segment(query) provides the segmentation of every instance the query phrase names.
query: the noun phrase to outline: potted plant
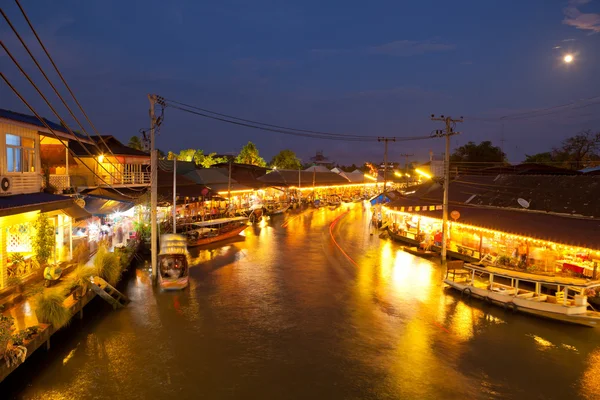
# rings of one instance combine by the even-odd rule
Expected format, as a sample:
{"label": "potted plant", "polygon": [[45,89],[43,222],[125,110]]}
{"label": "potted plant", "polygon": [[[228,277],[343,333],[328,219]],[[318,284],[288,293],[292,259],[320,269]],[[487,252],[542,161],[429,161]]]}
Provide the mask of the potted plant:
{"label": "potted plant", "polygon": [[115,285],[119,280],[121,275],[122,269],[121,263],[116,254],[109,251],[106,246],[100,246],[94,259],[94,266],[98,275],[105,279],[110,285]]}
{"label": "potted plant", "polygon": [[77,300],[85,296],[91,285],[90,278],[97,275],[97,271],[95,267],[87,266],[83,264],[79,264],[75,270],[73,274],[73,278],[72,283],[76,290],[73,293],[74,299]]}
{"label": "potted plant", "polygon": [[36,261],[40,264],[41,270],[45,267],[49,259],[52,255],[55,245],[55,228],[45,213],[40,213],[34,224],[36,231],[36,233],[33,239],[33,247]]}
{"label": "potted plant", "polygon": [[14,321],[12,317],[5,316],[2,314],[0,314],[0,357],[3,356],[12,337],[12,331],[14,330],[13,323]]}
{"label": "potted plant", "polygon": [[35,304],[36,309],[35,310],[39,322],[52,325],[56,330],[67,324],[71,317],[71,312],[63,303],[65,299],[65,296],[60,288],[56,288],[54,289],[47,289],[39,295],[37,296]]}

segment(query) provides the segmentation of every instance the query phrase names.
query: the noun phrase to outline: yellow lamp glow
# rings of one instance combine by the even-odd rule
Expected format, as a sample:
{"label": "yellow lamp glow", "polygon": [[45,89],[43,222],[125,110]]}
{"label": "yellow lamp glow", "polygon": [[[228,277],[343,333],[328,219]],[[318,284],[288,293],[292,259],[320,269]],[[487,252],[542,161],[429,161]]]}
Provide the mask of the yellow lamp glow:
{"label": "yellow lamp glow", "polygon": [[378,179],[368,174],[364,174],[365,178],[367,178],[371,180],[376,180]]}
{"label": "yellow lamp glow", "polygon": [[104,155],[102,154],[98,156],[98,162],[102,163],[104,159]]}
{"label": "yellow lamp glow", "polygon": [[432,177],[431,175],[425,172],[420,170],[421,169],[415,169],[415,172],[424,177],[428,179],[431,179]]}

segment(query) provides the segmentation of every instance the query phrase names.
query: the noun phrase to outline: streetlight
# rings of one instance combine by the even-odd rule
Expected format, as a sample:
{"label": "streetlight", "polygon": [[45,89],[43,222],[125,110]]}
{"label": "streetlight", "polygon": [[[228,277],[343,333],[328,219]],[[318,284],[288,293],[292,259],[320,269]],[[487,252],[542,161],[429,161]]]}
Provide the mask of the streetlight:
{"label": "streetlight", "polygon": [[566,54],[563,59],[565,63],[569,64],[573,62],[574,58],[572,54]]}

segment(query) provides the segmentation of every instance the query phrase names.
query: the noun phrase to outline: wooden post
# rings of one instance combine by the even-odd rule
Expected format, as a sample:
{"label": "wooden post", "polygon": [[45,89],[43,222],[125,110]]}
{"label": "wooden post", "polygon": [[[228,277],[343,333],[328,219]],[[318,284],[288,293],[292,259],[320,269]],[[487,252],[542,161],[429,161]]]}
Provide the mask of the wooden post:
{"label": "wooden post", "polygon": [[481,259],[483,257],[482,252],[482,246],[483,236],[480,232],[479,237],[480,237],[479,246],[479,258]]}

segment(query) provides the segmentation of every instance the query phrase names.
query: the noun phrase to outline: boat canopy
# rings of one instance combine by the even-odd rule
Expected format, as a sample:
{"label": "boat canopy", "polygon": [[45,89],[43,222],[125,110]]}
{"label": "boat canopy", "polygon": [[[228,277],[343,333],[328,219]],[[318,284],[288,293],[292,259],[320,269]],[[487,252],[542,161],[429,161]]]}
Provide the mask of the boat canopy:
{"label": "boat canopy", "polygon": [[233,222],[237,222],[248,221],[248,217],[233,217],[231,218],[222,218],[204,221],[185,224],[182,225],[186,226],[187,225],[192,226],[196,228],[204,227],[208,227],[212,226],[225,224]]}
{"label": "boat canopy", "polygon": [[502,268],[490,266],[482,266],[466,263],[463,268],[490,274],[511,279],[516,279],[520,281],[524,281],[536,283],[582,288],[587,288],[600,287],[600,281],[581,278],[569,277],[562,277],[548,276],[510,270]]}
{"label": "boat canopy", "polygon": [[177,234],[162,234],[161,237],[160,246],[160,250],[159,255],[167,255],[180,254],[187,255],[187,240],[185,236]]}

